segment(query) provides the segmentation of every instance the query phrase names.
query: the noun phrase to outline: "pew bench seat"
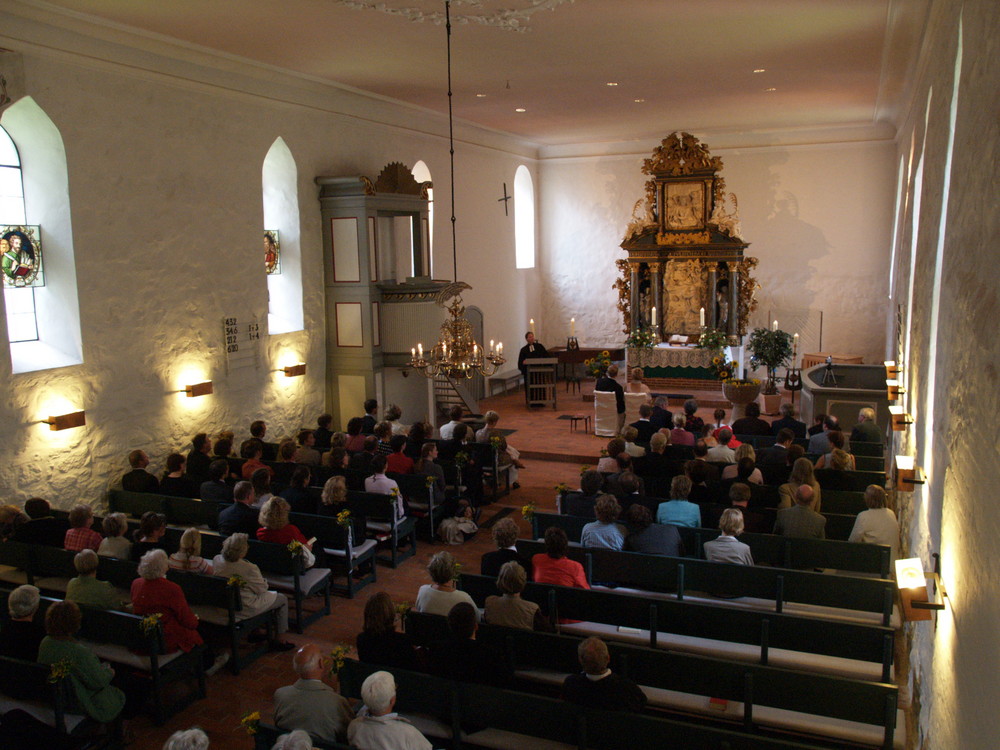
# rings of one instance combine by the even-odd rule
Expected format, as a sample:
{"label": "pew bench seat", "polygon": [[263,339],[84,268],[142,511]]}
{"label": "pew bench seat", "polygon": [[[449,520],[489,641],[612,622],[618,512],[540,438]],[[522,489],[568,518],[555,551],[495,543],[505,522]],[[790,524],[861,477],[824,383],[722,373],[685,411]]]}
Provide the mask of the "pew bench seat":
{"label": "pew bench seat", "polygon": [[[0,693],[0,715],[5,714],[9,711],[19,709],[27,713],[39,721],[49,726],[55,726],[56,722],[55,711],[52,706],[40,701],[14,699]],[[65,713],[63,717],[66,733],[73,734],[77,728],[90,720],[85,714]]]}
{"label": "pew bench seat", "polygon": [[[884,728],[864,723],[755,704],[753,708],[753,721],[757,724],[773,729],[801,734],[813,734],[825,739],[831,738],[854,744],[881,746],[883,742]],[[640,685],[650,707],[693,715],[732,720],[736,724],[744,721],[744,702],[737,701],[710,702],[712,697],[679,691]],[[569,673],[543,669],[517,669],[514,674],[518,679],[552,688],[560,688]],[[905,746],[905,716],[903,709],[897,709],[896,730],[893,740],[894,749]]]}
{"label": "pew bench seat", "polygon": [[578,745],[540,738],[500,729],[489,728],[473,733],[463,735],[463,743],[467,743],[476,747],[491,748],[498,750],[508,750],[513,747],[519,750],[578,750]]}
{"label": "pew bench seat", "polygon": [[[869,625],[882,625],[881,613],[853,609],[798,603],[785,601],[782,606],[782,611],[788,614]],[[694,592],[687,590],[684,594],[684,601],[767,612],[775,610],[775,600],[752,597],[718,597],[709,592]],[[609,587],[594,583],[592,589],[627,595],[637,595],[652,599],[677,600],[677,594],[651,591],[623,586]],[[889,625],[895,629],[902,628],[902,622],[898,607],[894,605]]]}
{"label": "pew bench seat", "polygon": [[[773,648],[768,649],[768,665],[870,681],[880,681],[882,674],[881,665],[873,662]],[[759,664],[761,651],[759,645],[735,643],[672,633],[657,632],[656,648]],[[593,635],[648,647],[651,635],[648,630],[584,621],[559,625],[560,632],[585,637]]]}

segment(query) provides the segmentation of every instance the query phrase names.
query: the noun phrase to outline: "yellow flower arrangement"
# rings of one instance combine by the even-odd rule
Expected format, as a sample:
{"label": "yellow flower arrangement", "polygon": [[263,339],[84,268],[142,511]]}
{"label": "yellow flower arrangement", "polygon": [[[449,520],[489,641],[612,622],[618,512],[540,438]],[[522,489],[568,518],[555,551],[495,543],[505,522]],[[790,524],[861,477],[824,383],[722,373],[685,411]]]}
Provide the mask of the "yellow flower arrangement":
{"label": "yellow flower arrangement", "polygon": [[346,527],[350,526],[351,520],[351,514],[350,510],[345,509],[337,514],[336,519],[337,524],[342,527]]}
{"label": "yellow flower arrangement", "polygon": [[330,668],[330,676],[336,676],[343,667],[346,659],[350,651],[350,647],[343,644],[335,644],[329,655],[331,661]]}
{"label": "yellow flower arrangement", "polygon": [[456,562],[454,566],[454,572],[452,580],[457,582],[462,570],[462,565],[460,562]]}
{"label": "yellow flower arrangement", "polygon": [[249,711],[244,713],[240,720],[239,728],[243,729],[247,734],[252,736],[258,733],[261,716],[259,711]]}
{"label": "yellow flower arrangement", "polygon": [[293,539],[287,546],[287,550],[293,555],[303,555],[304,545],[299,541]]}
{"label": "yellow flower arrangement", "polygon": [[569,492],[569,487],[564,483],[560,483],[555,485],[554,489],[556,490],[558,494],[563,495]]}
{"label": "yellow flower arrangement", "polygon": [[149,636],[157,630],[160,624],[162,617],[162,613],[153,613],[143,617],[140,623],[140,627],[143,633],[147,636]]}
{"label": "yellow flower arrangement", "polygon": [[241,589],[246,587],[247,583],[245,579],[241,576],[237,575],[231,575],[227,580],[227,585],[234,587],[237,587]]}
{"label": "yellow flower arrangement", "polygon": [[413,603],[406,601],[399,603],[395,605],[395,612],[399,617],[401,621],[404,621],[408,613],[412,609]]}
{"label": "yellow flower arrangement", "polygon": [[69,660],[64,659],[56,662],[50,665],[50,672],[47,681],[53,684],[61,682],[71,674],[72,664]]}
{"label": "yellow flower arrangement", "polygon": [[534,515],[535,511],[535,506],[531,503],[524,505],[521,509],[522,515],[526,521],[531,521]]}
{"label": "yellow flower arrangement", "polygon": [[430,488],[434,486],[436,480],[433,475],[427,475],[425,482],[425,487]]}
{"label": "yellow flower arrangement", "polygon": [[582,465],[580,469],[580,474],[581,476],[586,473],[586,472],[591,470],[591,467],[588,465]]}

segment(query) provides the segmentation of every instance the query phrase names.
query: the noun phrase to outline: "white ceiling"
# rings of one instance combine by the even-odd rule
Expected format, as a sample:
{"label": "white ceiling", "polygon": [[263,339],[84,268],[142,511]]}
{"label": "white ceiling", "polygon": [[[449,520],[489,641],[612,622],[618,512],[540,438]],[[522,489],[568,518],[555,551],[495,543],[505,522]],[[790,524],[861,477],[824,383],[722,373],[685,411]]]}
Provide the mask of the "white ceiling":
{"label": "white ceiling", "polygon": [[[452,0],[454,115],[485,127],[517,135],[541,145],[575,144],[657,138],[676,129],[737,133],[864,127],[894,122],[923,31],[927,0]],[[415,22],[395,12],[441,14],[445,0],[122,0],[51,0],[45,4],[303,74],[325,79],[437,111],[447,111],[444,26],[430,21]],[[502,9],[529,9],[536,6],[556,6],[530,15],[524,33],[472,21],[462,23],[463,15],[491,15]]]}

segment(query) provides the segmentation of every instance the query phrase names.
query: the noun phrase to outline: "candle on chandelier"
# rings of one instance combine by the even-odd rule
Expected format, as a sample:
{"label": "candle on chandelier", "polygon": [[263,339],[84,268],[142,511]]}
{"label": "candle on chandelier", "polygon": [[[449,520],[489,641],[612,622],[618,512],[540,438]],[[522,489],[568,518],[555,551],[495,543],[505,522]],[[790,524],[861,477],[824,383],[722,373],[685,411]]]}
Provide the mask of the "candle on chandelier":
{"label": "candle on chandelier", "polygon": [[497,346],[497,352],[498,356],[502,356],[503,345],[500,341]]}
{"label": "candle on chandelier", "polygon": [[777,331],[778,329],[778,321],[776,320],[774,320],[772,326],[772,331]]}
{"label": "candle on chandelier", "polygon": [[570,325],[570,336],[574,338],[575,338],[576,334],[575,323],[575,318],[571,318]]}
{"label": "candle on chandelier", "polygon": [[422,343],[418,343],[417,347],[419,352],[419,355],[422,360],[423,357],[423,350]]}
{"label": "candle on chandelier", "polygon": [[473,349],[473,357],[475,360],[478,356],[478,344],[474,344]]}
{"label": "candle on chandelier", "polygon": [[411,359],[415,359],[416,357],[416,350],[415,348],[411,348]]}
{"label": "candle on chandelier", "polygon": [[700,325],[703,329],[705,326],[705,308],[701,306],[699,316],[700,321]]}
{"label": "candle on chandelier", "polygon": [[654,328],[657,323],[657,313],[656,308],[654,305],[651,309],[651,324]]}
{"label": "candle on chandelier", "polygon": [[494,340],[490,339],[490,354],[493,354],[495,350],[495,345]]}

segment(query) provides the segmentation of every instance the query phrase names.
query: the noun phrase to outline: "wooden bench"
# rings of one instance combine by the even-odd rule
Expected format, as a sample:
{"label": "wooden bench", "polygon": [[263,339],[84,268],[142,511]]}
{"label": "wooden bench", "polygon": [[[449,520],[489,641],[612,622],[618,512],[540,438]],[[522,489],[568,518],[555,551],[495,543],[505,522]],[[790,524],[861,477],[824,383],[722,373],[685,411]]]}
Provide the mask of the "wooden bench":
{"label": "wooden bench", "polygon": [[[898,689],[894,685],[736,662],[702,656],[677,653],[611,641],[608,645],[612,670],[633,680],[642,687],[653,709],[692,713],[727,723],[742,721],[745,730],[752,732],[759,726],[892,749],[897,718]],[[579,637],[514,629],[484,624],[477,631],[477,640],[494,653],[503,654],[524,690],[558,689],[568,674],[578,672]],[[427,646],[448,630],[446,617],[410,611],[406,618],[407,634],[416,645]],[[722,699],[727,705],[710,707],[709,698]],[[827,696],[818,702],[815,695]]]}
{"label": "wooden bench", "polygon": [[[680,558],[592,548],[571,547],[566,556],[581,563],[592,585],[674,595],[679,600],[694,599],[714,602],[723,606],[789,612],[808,617],[835,618],[865,623],[899,626],[898,617],[894,619],[895,585],[893,581],[843,576],[832,576],[814,572],[714,562],[689,558]],[[518,552],[529,557],[546,551],[542,541],[518,541]]]}
{"label": "wooden bench", "polygon": [[[820,746],[657,716],[610,712],[581,708],[557,698],[482,685],[455,682],[438,677],[405,670],[392,670],[397,686],[397,706],[408,719],[414,710],[429,717],[447,717],[447,721],[437,720],[436,734],[423,729],[433,722],[414,720],[414,724],[433,739],[435,746],[460,749],[464,747],[530,750],[622,750],[662,750],[666,747],[738,750],[806,750]],[[359,697],[363,679],[383,668],[347,659],[339,675],[344,696]],[[467,734],[460,731],[463,725],[487,726]]]}
{"label": "wooden bench", "polygon": [[[749,546],[757,567],[763,565],[785,568],[828,568],[889,578],[891,549],[884,545],[859,544],[829,539],[824,540],[792,538],[779,535],[744,532],[738,539]],[[589,518],[535,512],[532,521],[532,534],[535,539],[542,539],[545,529],[554,526],[564,529],[570,542],[579,543],[582,528],[594,520]],[[687,555],[704,559],[703,544],[716,538],[720,533],[717,529],[676,527],[681,536]]]}
{"label": "wooden bench", "polygon": [[886,484],[885,471],[840,471],[824,468],[815,471],[815,477],[825,495],[826,489],[864,492],[868,486],[873,484],[884,488]]}
{"label": "wooden bench", "polygon": [[437,526],[443,518],[444,511],[442,505],[435,500],[435,493],[433,484],[428,483],[429,479],[433,480],[429,475],[421,474],[401,474],[389,472],[387,477],[397,482],[400,490],[407,502],[411,513],[416,519],[418,529],[422,531],[426,539],[434,542]]}
{"label": "wooden bench", "polygon": [[513,387],[515,388],[521,385],[523,379],[523,375],[521,371],[516,369],[511,369],[503,372],[494,374],[488,378],[490,396],[495,396],[499,388],[500,393],[505,393]]}
{"label": "wooden bench", "polygon": [[296,525],[307,538],[315,538],[326,554],[326,561],[331,567],[331,571],[335,570],[334,566],[343,573],[345,580],[343,585],[334,583],[331,575],[331,589],[345,593],[350,598],[354,597],[355,592],[367,585],[376,581],[375,553],[377,544],[376,540],[366,538],[366,519],[362,516],[352,517],[350,534],[346,527],[340,526],[335,517],[308,514],[292,513],[289,517],[292,524]]}
{"label": "wooden bench", "polygon": [[[302,633],[308,624],[330,613],[330,589],[331,569],[321,567],[304,568],[302,556],[293,554],[288,550],[287,545],[248,540],[247,560],[256,564],[271,587],[292,597],[294,609],[294,618],[290,618],[290,626],[298,633]],[[202,555],[209,559],[222,552],[223,537],[203,533],[202,538]],[[320,609],[306,614],[303,606],[305,599],[318,596],[323,596],[323,605]]]}
{"label": "wooden bench", "polygon": [[[253,736],[254,750],[271,750],[279,737],[292,731],[261,722],[258,726],[257,732]],[[312,747],[317,750],[356,750],[354,746],[318,739],[310,734]]]}
{"label": "wooden bench", "polygon": [[[891,627],[805,617],[784,613],[732,608],[710,604],[596,590],[585,590],[532,582],[527,584],[523,597],[539,604],[552,620],[571,618],[583,622],[560,625],[561,632],[595,635],[646,644],[651,647],[702,654],[716,657],[890,683],[894,631]],[[459,588],[469,593],[478,606],[484,606],[486,597],[497,593],[495,579],[462,573],[459,578]]]}
{"label": "wooden bench", "polygon": [[110,512],[121,512],[132,518],[141,518],[144,513],[150,511],[164,514],[168,523],[185,526],[196,526],[217,529],[220,504],[214,502],[147,493],[131,492],[113,489],[109,491],[108,502]]}
{"label": "wooden bench", "polygon": [[[141,674],[150,680],[153,717],[157,725],[162,725],[167,719],[195,701],[205,697],[206,689],[202,653],[204,646],[199,646],[186,653],[180,650],[167,654],[164,650],[162,626],[158,623],[152,629],[144,629],[142,625],[143,618],[129,613],[81,606],[82,618],[78,639],[99,658]],[[197,684],[195,689],[169,703],[165,699],[165,686],[189,678],[195,679]],[[0,588],[0,620],[7,621],[7,599],[12,591]],[[48,607],[61,600],[42,596],[36,618],[43,620]]]}
{"label": "wooden bench", "polygon": [[[416,519],[409,515],[399,520],[395,507],[395,499],[386,494],[349,491],[346,506],[353,515],[365,518],[369,535],[374,535],[377,540],[387,542],[390,547],[389,555],[376,556],[377,560],[394,568],[416,553],[417,546],[416,529]],[[401,544],[409,544],[408,550],[403,551],[398,550]]]}
{"label": "wooden bench", "polygon": [[[91,744],[85,740],[99,725],[88,717],[73,711],[74,702],[69,693],[70,685],[64,680],[50,683],[50,666],[9,657],[0,656],[0,714],[19,709],[53,730],[58,741],[65,741],[66,745],[76,747],[78,743],[87,742],[78,746],[87,748],[110,746],[110,738],[103,743]],[[40,735],[37,739],[39,748],[45,748],[46,737]],[[6,606],[0,619],[6,621]],[[0,740],[3,735],[0,729]]]}

